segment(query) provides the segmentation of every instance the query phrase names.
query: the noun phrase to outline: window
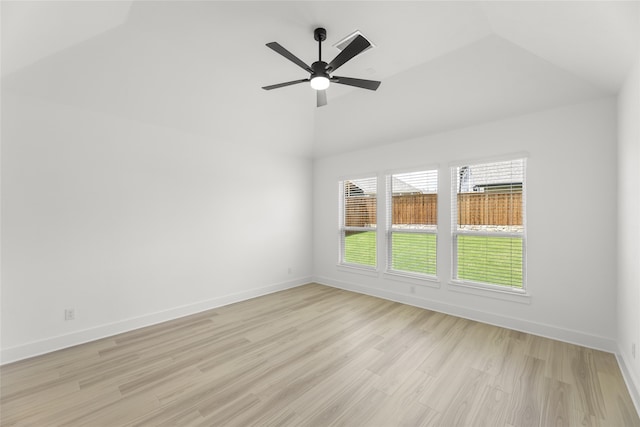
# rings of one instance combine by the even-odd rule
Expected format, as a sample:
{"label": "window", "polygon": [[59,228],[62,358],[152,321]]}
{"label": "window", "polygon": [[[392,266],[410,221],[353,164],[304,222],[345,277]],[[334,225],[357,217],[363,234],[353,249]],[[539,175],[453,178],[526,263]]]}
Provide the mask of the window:
{"label": "window", "polygon": [[436,274],[437,222],[437,204],[438,170],[427,170],[415,172],[394,174],[387,176],[387,197],[386,201],[387,211],[387,271],[413,275],[430,276],[435,278]]}
{"label": "window", "polygon": [[525,256],[526,240],[525,217],[525,159],[452,167],[452,220],[453,268],[452,277],[454,282],[516,291],[523,291],[525,287]]}
{"label": "window", "polygon": [[340,260],[341,264],[350,265],[367,268],[375,268],[377,264],[376,226],[377,222],[377,177],[346,180],[340,182]]}

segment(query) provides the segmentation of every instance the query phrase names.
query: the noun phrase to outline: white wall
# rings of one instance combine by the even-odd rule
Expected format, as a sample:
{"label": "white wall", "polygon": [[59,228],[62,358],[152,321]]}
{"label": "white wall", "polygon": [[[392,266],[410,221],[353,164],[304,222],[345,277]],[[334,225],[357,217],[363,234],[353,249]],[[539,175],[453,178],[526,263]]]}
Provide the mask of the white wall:
{"label": "white wall", "polygon": [[[640,295],[640,128],[640,63],[636,62],[619,96],[618,109],[619,118],[618,173],[618,290],[618,342],[622,368],[625,373],[637,405],[640,405],[640,352]],[[636,356],[632,357],[632,344],[636,344]]]}
{"label": "white wall", "polygon": [[[318,159],[314,162],[314,279],[321,283],[368,293],[457,315],[611,351],[615,351],[616,321],[616,104],[614,98],[600,100],[400,142],[386,146]],[[394,280],[381,273],[374,277],[337,269],[338,231],[338,205],[337,182],[342,177],[416,167],[439,163],[440,173],[438,263],[440,288],[432,288]],[[518,152],[528,152],[527,210],[528,228],[527,263],[527,286],[531,296],[528,303],[508,301],[453,291],[448,283],[450,276],[450,229],[449,162],[490,158]],[[384,251],[380,251],[379,260],[384,260]],[[411,293],[411,285],[415,285],[415,294]]]}
{"label": "white wall", "polygon": [[[276,290],[308,282],[311,274],[311,161],[259,148],[265,141],[257,141],[252,150],[220,139],[205,138],[175,130],[5,92],[2,98],[2,362],[6,362]],[[76,320],[67,322],[63,319],[64,308],[76,309]]]}

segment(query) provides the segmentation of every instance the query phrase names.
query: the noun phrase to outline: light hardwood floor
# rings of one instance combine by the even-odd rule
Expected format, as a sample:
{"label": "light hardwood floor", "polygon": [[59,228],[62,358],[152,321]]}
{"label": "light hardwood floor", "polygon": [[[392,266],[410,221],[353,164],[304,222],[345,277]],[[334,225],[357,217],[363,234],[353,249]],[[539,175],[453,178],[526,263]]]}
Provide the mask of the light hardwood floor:
{"label": "light hardwood floor", "polygon": [[639,421],[615,359],[611,354],[315,284],[311,284],[0,367],[2,426],[22,425],[131,426],[181,425],[256,426],[282,425],[301,426],[566,426],[640,426]]}

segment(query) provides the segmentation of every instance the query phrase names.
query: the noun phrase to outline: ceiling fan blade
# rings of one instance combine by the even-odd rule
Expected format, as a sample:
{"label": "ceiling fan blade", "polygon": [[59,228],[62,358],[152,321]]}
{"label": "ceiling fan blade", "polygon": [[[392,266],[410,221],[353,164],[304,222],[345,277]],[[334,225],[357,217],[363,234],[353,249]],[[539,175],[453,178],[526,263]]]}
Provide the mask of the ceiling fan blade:
{"label": "ceiling fan blade", "polygon": [[328,64],[327,71],[331,72],[336,70],[345,63],[363,51],[371,45],[363,36],[359,35],[343,50]]}
{"label": "ceiling fan blade", "polygon": [[327,103],[326,90],[317,90],[317,107],[319,107],[327,105]]}
{"label": "ceiling fan blade", "polygon": [[375,91],[380,86],[381,82],[379,81],[360,79],[345,77],[333,76],[331,79],[332,82],[371,90]]}
{"label": "ceiling fan blade", "polygon": [[276,84],[263,87],[261,88],[265,90],[270,90],[279,88],[287,86],[301,83],[310,81],[308,80],[310,79],[299,79],[301,80],[297,80]]}
{"label": "ceiling fan blade", "polygon": [[278,43],[276,42],[270,42],[265,45],[270,48],[305,70],[310,73],[314,72],[310,67],[301,60],[294,55]]}

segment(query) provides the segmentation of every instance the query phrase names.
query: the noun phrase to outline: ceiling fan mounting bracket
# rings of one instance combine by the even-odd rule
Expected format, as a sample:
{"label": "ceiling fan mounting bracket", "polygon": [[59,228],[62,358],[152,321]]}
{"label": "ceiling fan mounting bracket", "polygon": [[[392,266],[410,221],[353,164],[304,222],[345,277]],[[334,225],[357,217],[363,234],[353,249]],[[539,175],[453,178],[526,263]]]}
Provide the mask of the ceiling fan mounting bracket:
{"label": "ceiling fan mounting bracket", "polygon": [[317,41],[321,42],[326,40],[326,29],[319,27],[314,30],[314,39]]}

